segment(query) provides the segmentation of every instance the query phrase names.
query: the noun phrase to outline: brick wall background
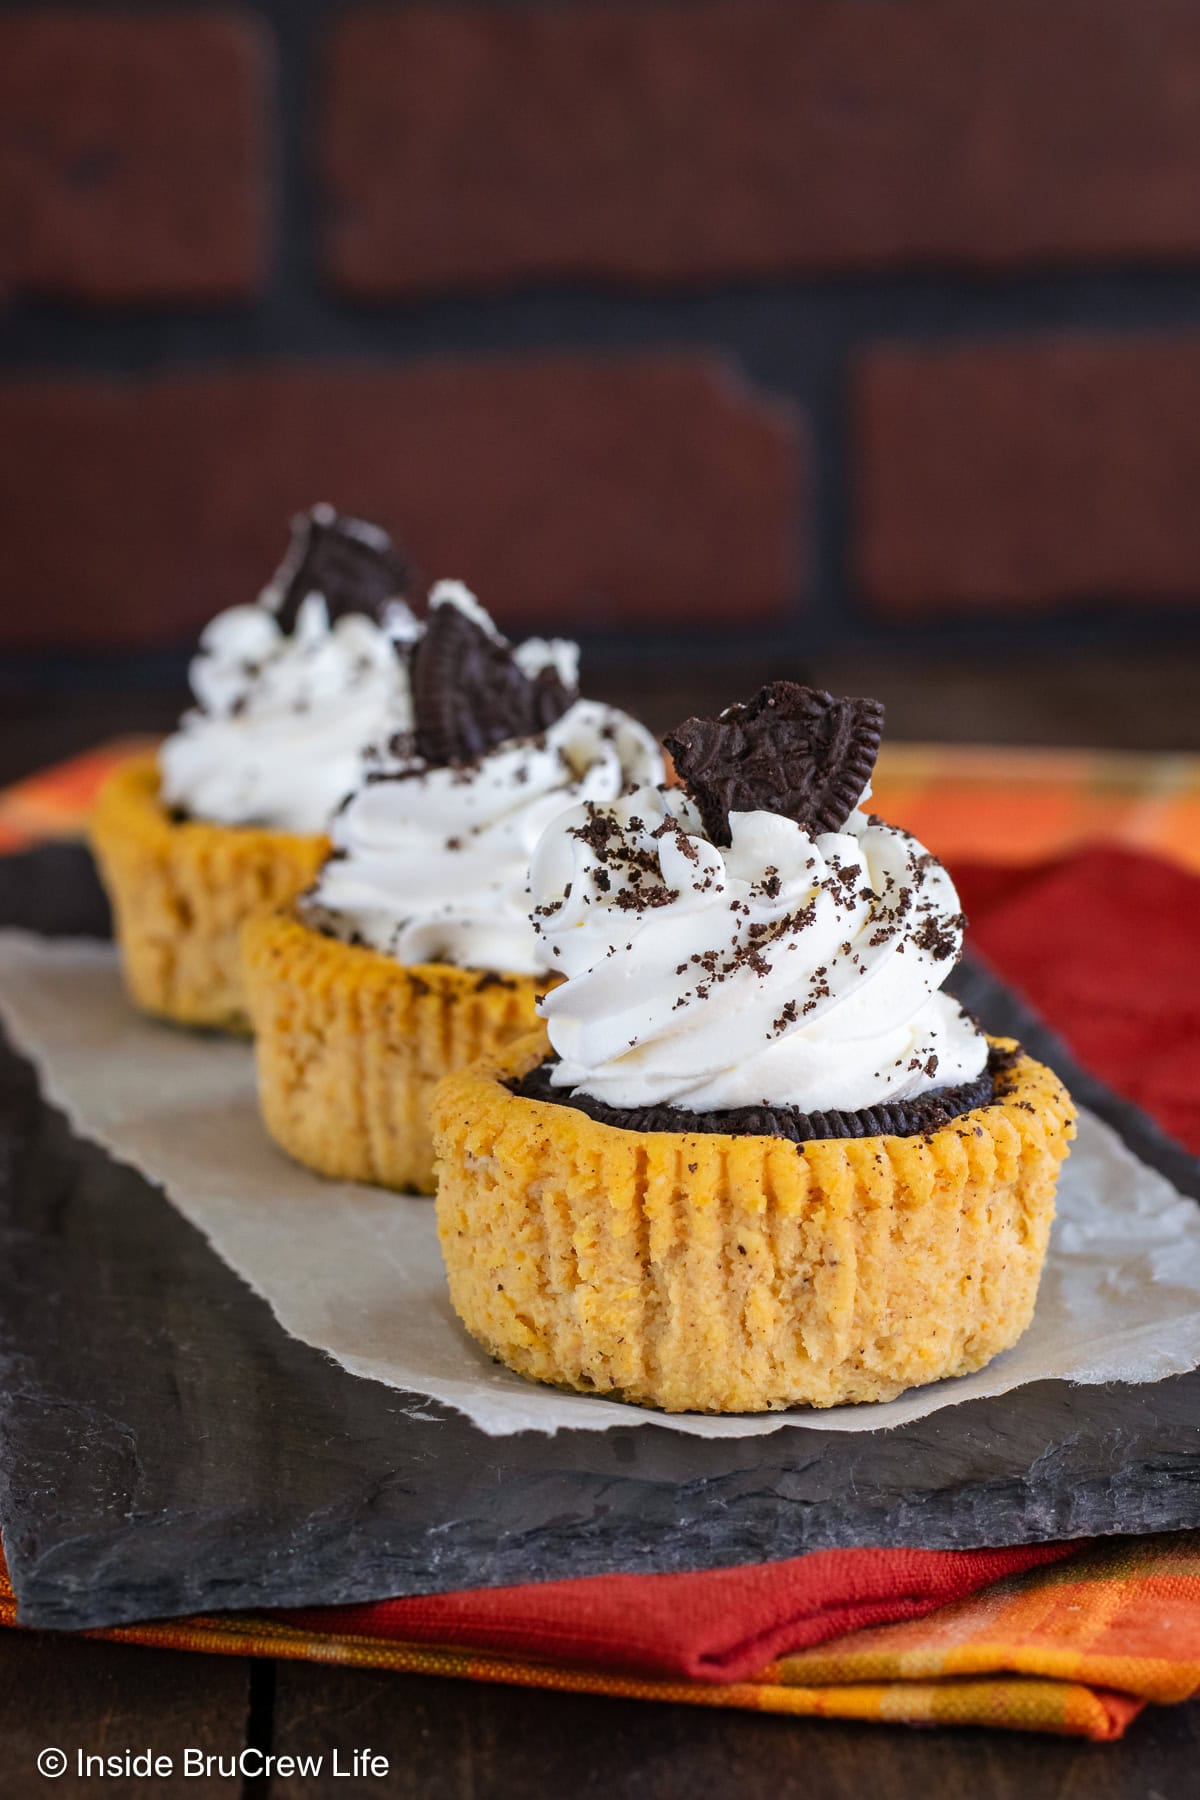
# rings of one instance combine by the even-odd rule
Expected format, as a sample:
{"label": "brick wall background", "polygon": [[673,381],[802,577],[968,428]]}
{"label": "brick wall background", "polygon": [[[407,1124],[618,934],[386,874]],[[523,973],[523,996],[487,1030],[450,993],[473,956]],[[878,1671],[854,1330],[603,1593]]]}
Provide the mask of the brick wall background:
{"label": "brick wall background", "polygon": [[27,668],[65,654],[182,647],[214,609],[253,594],[275,561],[289,512],[319,497],[388,522],[428,574],[461,574],[512,625],[557,624],[600,642],[845,646],[1200,642],[1200,9],[1193,0],[474,0],[337,4],[324,0],[49,5],[0,1],[0,647]]}

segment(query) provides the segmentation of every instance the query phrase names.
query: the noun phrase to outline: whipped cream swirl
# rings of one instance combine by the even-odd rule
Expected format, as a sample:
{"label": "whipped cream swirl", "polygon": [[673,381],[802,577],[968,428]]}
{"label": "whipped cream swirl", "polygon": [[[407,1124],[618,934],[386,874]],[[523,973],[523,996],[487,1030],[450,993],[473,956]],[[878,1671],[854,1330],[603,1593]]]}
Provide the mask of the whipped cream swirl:
{"label": "whipped cream swirl", "polygon": [[530,872],[535,924],[550,966],[567,978],[541,1004],[558,1062],[551,1080],[620,1109],[672,1104],[698,1113],[761,1104],[813,1112],[862,1109],[975,1079],[986,1066],[987,1042],[954,1000],[938,991],[959,956],[964,920],[950,875],[912,836],[856,810],[839,830],[813,835],[787,817],[765,811],[733,812],[727,849],[708,841],[693,803],[680,792],[648,787],[607,806],[580,806],[554,820],[537,847]]}
{"label": "whipped cream swirl", "polygon": [[301,603],[293,631],[283,632],[274,614],[261,604],[239,606],[219,614],[205,629],[189,674],[197,704],[160,750],[163,801],[197,818],[229,825],[253,824],[302,834],[323,832],[340,802],[357,783],[362,756],[370,742],[391,731],[407,728],[410,716],[406,669],[396,643],[409,633],[411,616],[397,601],[382,625],[361,614],[346,613],[331,624],[324,597],[313,593]]}
{"label": "whipped cream swirl", "polygon": [[407,565],[384,530],[320,504],[293,519],[290,549],[256,603],[224,610],[204,630],[189,676],[197,704],[162,748],[159,761],[164,802],[197,818],[228,825],[255,825],[302,833],[323,833],[336,807],[356,783],[365,749],[382,734],[408,728],[411,714],[406,648],[421,628],[400,595],[408,579]]}
{"label": "whipped cream swirl", "polygon": [[[629,715],[595,702],[579,699],[542,734],[504,742],[472,764],[436,766],[402,753],[381,760],[333,823],[334,852],[303,905],[309,917],[337,935],[370,945],[406,963],[445,961],[475,968],[534,974],[553,967],[529,918],[528,873],[531,852],[548,823],[559,813],[580,803],[613,801],[629,784],[663,779],[663,757],[652,735]],[[572,647],[530,639],[514,652],[531,678],[544,666],[560,670],[573,667]]]}

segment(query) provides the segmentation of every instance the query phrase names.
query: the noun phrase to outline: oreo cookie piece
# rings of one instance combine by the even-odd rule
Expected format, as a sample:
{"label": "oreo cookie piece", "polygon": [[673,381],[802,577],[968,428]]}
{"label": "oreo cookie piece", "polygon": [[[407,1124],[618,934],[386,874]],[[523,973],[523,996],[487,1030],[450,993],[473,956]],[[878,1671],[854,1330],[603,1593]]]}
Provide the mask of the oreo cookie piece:
{"label": "oreo cookie piece", "polygon": [[662,1104],[621,1110],[578,1091],[552,1087],[550,1077],[557,1058],[550,1058],[520,1079],[506,1084],[516,1096],[574,1108],[600,1123],[631,1131],[773,1137],[800,1144],[821,1140],[890,1136],[908,1137],[928,1135],[969,1112],[990,1105],[1007,1091],[1009,1075],[1018,1057],[1014,1051],[992,1049],[985,1071],[972,1082],[936,1089],[912,1099],[888,1102],[867,1109],[808,1112],[792,1107],[759,1105],[702,1112]]}
{"label": "oreo cookie piece", "polygon": [[410,681],[414,714],[413,743],[418,754],[432,766],[473,763],[505,740],[538,735],[560,718],[576,700],[578,691],[564,682],[552,666],[531,677],[517,664],[511,644],[454,601],[444,601],[431,607],[423,633],[410,649]]}
{"label": "oreo cookie piece", "polygon": [[383,528],[339,513],[323,503],[293,518],[290,550],[263,596],[285,632],[293,630],[301,604],[312,592],[323,596],[330,619],[357,612],[378,619],[387,602],[403,598],[410,584],[412,570]]}
{"label": "oreo cookie piece", "polygon": [[785,680],[767,685],[748,704],[732,706],[715,719],[690,718],[663,739],[679,774],[700,810],[705,829],[714,845],[730,844],[730,812],[766,810],[791,818],[814,834],[840,829],[861,797],[878,755],[884,715],[883,703],[869,699],[838,699],[828,693]]}

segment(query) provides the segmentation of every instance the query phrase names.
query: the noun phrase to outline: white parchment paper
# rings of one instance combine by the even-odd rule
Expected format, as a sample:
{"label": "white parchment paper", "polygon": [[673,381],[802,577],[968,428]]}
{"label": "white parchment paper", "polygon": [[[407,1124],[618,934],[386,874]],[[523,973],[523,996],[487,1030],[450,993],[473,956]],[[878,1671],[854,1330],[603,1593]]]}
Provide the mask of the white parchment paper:
{"label": "white parchment paper", "polygon": [[238,1275],[267,1301],[283,1327],[352,1372],[456,1407],[490,1435],[653,1423],[701,1437],[733,1437],[804,1428],[862,1431],[896,1425],[971,1398],[998,1395],[1038,1379],[1153,1381],[1200,1366],[1200,1207],[1132,1155],[1110,1128],[1086,1111],[1060,1184],[1058,1214],[1034,1322],[1019,1344],[977,1374],[915,1390],[889,1403],[761,1416],[671,1415],[537,1386],[492,1363],[459,1326],[447,1298],[431,1201],[319,1178],[294,1164],[268,1140],[257,1115],[250,1045],[146,1021],[127,1006],[110,946],[0,931],[0,1016],[13,1041],[38,1066],[45,1095],[66,1113],[76,1130],[150,1177]]}

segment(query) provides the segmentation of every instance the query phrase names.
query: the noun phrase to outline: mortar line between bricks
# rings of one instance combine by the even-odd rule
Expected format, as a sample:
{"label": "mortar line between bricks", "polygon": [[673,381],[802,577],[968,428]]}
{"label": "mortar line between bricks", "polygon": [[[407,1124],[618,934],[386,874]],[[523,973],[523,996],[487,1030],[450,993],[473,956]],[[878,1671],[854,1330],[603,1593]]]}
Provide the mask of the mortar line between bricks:
{"label": "mortar line between bricks", "polygon": [[[809,330],[837,328],[856,348],[879,341],[940,344],[1032,338],[1067,333],[1135,339],[1149,333],[1200,331],[1200,270],[1140,275],[1129,270],[1087,274],[1027,274],[1018,281],[973,281],[895,274],[881,281],[772,279],[688,290],[684,284],[645,292],[613,285],[589,288],[544,284],[491,294],[463,290],[368,304],[350,303],[323,290],[299,228],[294,224],[278,238],[269,290],[260,302],[199,308],[186,305],[87,307],[60,300],[18,298],[9,308],[0,345],[0,369],[147,373],[166,364],[228,362],[260,357],[368,360],[479,354],[524,354],[541,350],[662,348],[666,343],[740,350],[736,319],[786,310]],[[297,212],[295,149],[282,158],[284,212]]]}
{"label": "mortar line between bricks", "polygon": [[[597,678],[624,668],[631,653],[642,663],[689,667],[698,671],[726,666],[734,672],[798,667],[835,654],[839,659],[886,654],[898,671],[907,664],[924,665],[931,655],[941,659],[1013,651],[1011,620],[1002,616],[963,620],[954,618],[898,624],[856,617],[850,630],[842,630],[837,619],[810,622],[803,614],[782,630],[754,632],[741,629],[689,632],[686,642],[662,632],[597,634],[575,628],[585,665]],[[0,698],[34,693],[94,695],[129,691],[141,693],[177,692],[184,704],[187,670],[194,642],[160,648],[64,657],[53,651],[6,650],[0,662]],[[1148,643],[1172,642],[1182,651],[1200,649],[1200,616],[1158,609],[1131,616],[1127,608],[1089,617],[1079,611],[1032,616],[1022,622],[1021,650],[1030,657],[1145,650]]]}
{"label": "mortar line between bricks", "polygon": [[[856,587],[852,547],[857,540],[851,398],[856,359],[877,344],[931,347],[1101,333],[1119,343],[1159,333],[1200,331],[1200,266],[1184,258],[1159,266],[1119,258],[1110,265],[1031,266],[1018,270],[950,265],[747,277],[698,288],[681,279],[654,289],[617,282],[526,282],[506,293],[466,288],[430,295],[351,299],[331,292],[322,270],[316,145],[320,119],[319,68],[323,33],[340,11],[334,0],[236,0],[208,9],[191,0],[125,0],[119,11],[143,16],[219,11],[256,18],[271,32],[279,127],[272,146],[274,209],[268,286],[259,302],[202,309],[167,305],[101,310],[31,299],[11,307],[0,347],[0,380],[15,375],[121,374],[131,376],[217,365],[254,369],[264,361],[396,365],[427,359],[680,350],[730,359],[759,396],[787,401],[804,413],[810,450],[803,539],[804,599],[780,628],[788,643],[820,649],[851,640],[880,645],[987,646],[1011,633],[1012,618],[998,606],[992,616],[890,621],[867,612]],[[1022,616],[1022,634],[1029,645],[1127,642],[1156,627],[1184,640],[1200,626],[1171,605],[1134,612],[1125,598]],[[99,17],[114,12],[112,0],[73,0],[72,9]],[[32,0],[0,0],[0,15],[30,13]],[[375,0],[384,11],[398,0]]]}

